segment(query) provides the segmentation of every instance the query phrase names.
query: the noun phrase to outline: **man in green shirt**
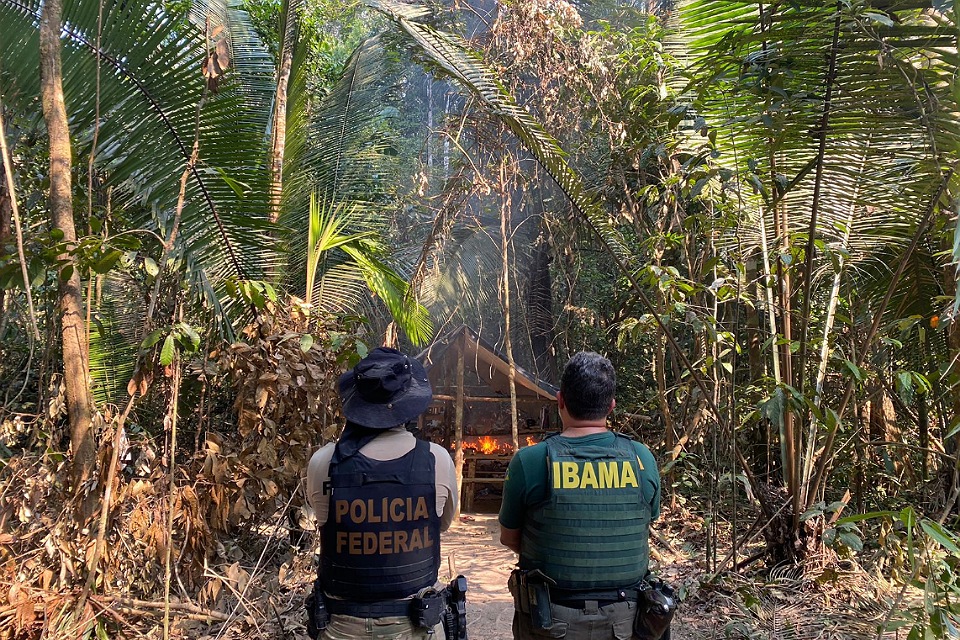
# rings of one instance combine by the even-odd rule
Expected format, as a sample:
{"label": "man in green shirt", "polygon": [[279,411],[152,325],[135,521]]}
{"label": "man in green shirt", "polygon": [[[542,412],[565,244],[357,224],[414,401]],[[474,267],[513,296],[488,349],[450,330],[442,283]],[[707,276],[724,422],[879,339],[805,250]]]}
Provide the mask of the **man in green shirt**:
{"label": "man in green shirt", "polygon": [[[565,366],[557,399],[563,432],[517,452],[508,468],[499,518],[501,543],[519,554],[519,570],[511,577],[510,588],[517,608],[513,623],[514,639],[563,638],[570,640],[631,640],[637,605],[637,588],[649,572],[649,524],[660,515],[660,480],[654,456],[645,445],[609,431],[606,421],[615,406],[615,372],[609,360],[591,351],[574,355]],[[542,602],[549,588],[549,608]]]}

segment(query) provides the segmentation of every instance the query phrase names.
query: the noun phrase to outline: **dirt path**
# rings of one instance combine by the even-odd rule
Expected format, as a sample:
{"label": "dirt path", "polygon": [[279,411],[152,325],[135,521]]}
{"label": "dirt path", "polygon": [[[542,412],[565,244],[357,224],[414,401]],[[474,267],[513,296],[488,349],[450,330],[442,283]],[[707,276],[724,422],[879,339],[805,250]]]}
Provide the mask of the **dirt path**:
{"label": "dirt path", "polygon": [[[512,640],[511,628],[513,613],[513,604],[506,585],[509,574],[516,562],[516,555],[499,544],[499,528],[496,515],[480,514],[462,515],[460,521],[442,536],[442,549],[447,561],[446,570],[449,574],[451,568],[467,577],[469,586],[468,597],[468,629],[471,638],[478,640]],[[680,619],[673,625],[672,640],[683,640],[705,637],[691,629]]]}
{"label": "dirt path", "polygon": [[443,534],[441,539],[442,551],[447,560],[446,570],[449,575],[464,574],[468,580],[468,630],[471,638],[479,640],[512,640],[511,625],[513,613],[513,603],[507,588],[507,579],[516,562],[516,554],[499,544],[499,528],[496,515],[482,514],[461,515],[460,521]]}

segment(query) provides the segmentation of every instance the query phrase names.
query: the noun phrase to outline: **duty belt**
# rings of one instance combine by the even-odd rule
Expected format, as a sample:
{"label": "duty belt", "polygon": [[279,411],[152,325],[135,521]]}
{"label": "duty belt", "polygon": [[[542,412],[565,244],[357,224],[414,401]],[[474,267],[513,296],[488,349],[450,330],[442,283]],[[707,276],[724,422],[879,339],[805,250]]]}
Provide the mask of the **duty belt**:
{"label": "duty belt", "polygon": [[395,600],[372,602],[355,602],[328,598],[325,603],[330,614],[347,615],[359,618],[410,617],[412,600]]}
{"label": "duty belt", "polygon": [[594,591],[569,591],[552,588],[550,600],[552,604],[575,609],[582,609],[586,607],[586,602],[591,601],[597,602],[597,606],[601,607],[620,602],[630,601],[635,602],[639,599],[636,587],[622,589]]}

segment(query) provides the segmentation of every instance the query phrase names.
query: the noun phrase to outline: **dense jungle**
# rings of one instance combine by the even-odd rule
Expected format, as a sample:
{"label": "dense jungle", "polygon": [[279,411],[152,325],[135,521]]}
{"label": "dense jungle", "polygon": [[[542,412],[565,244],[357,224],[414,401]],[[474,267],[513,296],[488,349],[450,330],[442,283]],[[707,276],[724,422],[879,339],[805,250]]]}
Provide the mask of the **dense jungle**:
{"label": "dense jungle", "polygon": [[[652,533],[653,562],[682,598],[673,638],[960,638],[960,175],[959,4],[942,0],[416,0],[0,0],[0,640],[76,638],[307,638],[303,602],[313,582],[318,538],[302,482],[307,459],[343,428],[336,388],[338,376],[379,345],[417,355],[464,325],[506,364],[511,382],[499,413],[509,453],[519,446],[515,374],[555,385],[566,358],[581,349],[604,353],[618,370],[614,428],[646,443],[660,462],[664,510]],[[516,557],[495,542],[496,483],[474,493],[443,540],[444,572],[468,575],[469,634],[479,640],[509,638],[512,607],[505,579]],[[459,436],[451,451],[462,479],[465,447]]]}

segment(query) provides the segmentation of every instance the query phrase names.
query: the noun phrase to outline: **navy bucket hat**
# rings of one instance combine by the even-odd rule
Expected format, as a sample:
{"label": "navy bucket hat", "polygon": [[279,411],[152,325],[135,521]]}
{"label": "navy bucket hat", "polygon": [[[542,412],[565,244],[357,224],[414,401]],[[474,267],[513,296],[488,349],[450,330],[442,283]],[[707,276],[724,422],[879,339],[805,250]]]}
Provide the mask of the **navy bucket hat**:
{"label": "navy bucket hat", "polygon": [[394,349],[379,346],[372,351],[351,370],[341,375],[339,382],[339,391],[344,415],[348,421],[367,428],[386,429],[406,423],[426,411],[432,400],[432,389],[423,366],[420,362]]}

